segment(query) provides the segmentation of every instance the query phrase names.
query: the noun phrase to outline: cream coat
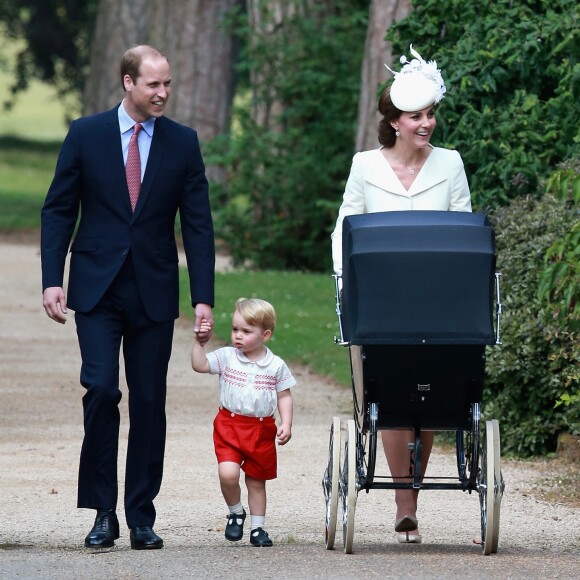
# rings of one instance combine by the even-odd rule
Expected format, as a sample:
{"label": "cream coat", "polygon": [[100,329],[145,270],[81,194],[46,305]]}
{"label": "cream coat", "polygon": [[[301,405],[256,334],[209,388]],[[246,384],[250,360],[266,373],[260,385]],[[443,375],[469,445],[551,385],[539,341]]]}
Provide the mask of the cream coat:
{"label": "cream coat", "polygon": [[342,274],[342,222],[346,216],[358,214],[391,211],[422,210],[457,211],[471,211],[470,192],[461,157],[457,151],[434,147],[408,191],[404,188],[380,149],[362,152],[355,154],[339,212],[335,229],[332,235],[332,250],[334,271],[338,274]]}

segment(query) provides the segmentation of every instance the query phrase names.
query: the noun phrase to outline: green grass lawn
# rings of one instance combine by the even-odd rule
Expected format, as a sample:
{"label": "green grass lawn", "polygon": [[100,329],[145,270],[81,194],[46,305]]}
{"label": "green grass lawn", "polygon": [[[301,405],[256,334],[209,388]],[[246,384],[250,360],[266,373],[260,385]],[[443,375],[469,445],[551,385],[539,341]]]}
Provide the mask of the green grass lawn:
{"label": "green grass lawn", "polygon": [[[0,135],[5,136],[21,137],[34,140],[47,141],[62,141],[67,131],[67,126],[65,122],[64,110],[53,89],[39,82],[32,82],[30,90],[12,99],[7,93],[6,88],[11,81],[6,74],[0,72],[0,81],[3,89],[0,93]],[[14,104],[11,110],[4,109],[5,100],[11,100]]]}
{"label": "green grass lawn", "polygon": [[40,225],[40,210],[54,172],[54,168],[61,142],[41,142],[12,137],[0,137],[0,174],[2,178],[0,182],[0,230],[26,230],[37,229]]}
{"label": "green grass lawn", "polygon": [[[65,106],[57,97],[54,89],[41,81],[31,81],[28,91],[13,97],[9,90],[14,81],[12,72],[14,67],[14,58],[19,44],[4,37],[0,27],[0,47],[2,56],[0,63],[0,229],[9,231],[37,229],[40,223],[40,210],[52,177],[59,148],[66,133]],[[7,101],[12,106],[8,109],[3,106]]]}

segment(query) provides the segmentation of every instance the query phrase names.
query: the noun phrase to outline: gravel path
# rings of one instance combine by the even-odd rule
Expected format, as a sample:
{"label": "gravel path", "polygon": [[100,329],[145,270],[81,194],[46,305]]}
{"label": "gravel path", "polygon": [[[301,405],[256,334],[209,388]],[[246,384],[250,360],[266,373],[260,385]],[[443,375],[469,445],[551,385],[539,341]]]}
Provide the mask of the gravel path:
{"label": "gravel path", "polygon": [[[324,503],[320,481],[327,461],[329,428],[334,414],[349,419],[352,403],[350,392],[301,368],[291,367],[299,383],[295,390],[295,419],[293,440],[279,451],[279,478],[270,484],[267,527],[275,544],[273,549],[255,550],[246,540],[234,545],[224,540],[225,511],[217,481],[210,426],[218,403],[216,378],[192,373],[189,362],[191,323],[178,321],[169,376],[167,453],[164,483],[157,503],[157,532],[165,539],[166,549],[147,553],[130,551],[125,528],[115,548],[92,554],[83,548],[83,538],[92,524],[94,512],[76,509],[76,479],[82,432],[81,388],[78,383],[79,357],[72,314],[64,328],[49,320],[42,311],[38,252],[34,245],[0,243],[0,411],[0,579],[15,578],[289,578],[417,577],[422,578],[579,578],[579,509],[537,500],[530,492],[543,475],[522,463],[503,462],[506,491],[502,505],[499,553],[486,558],[472,540],[479,537],[479,498],[456,491],[425,491],[420,498],[420,522],[425,544],[414,546],[397,545],[393,531],[394,511],[392,491],[375,490],[358,496],[353,555],[342,554],[340,534],[337,551],[324,550]],[[430,473],[455,474],[455,455],[436,449],[429,467]],[[122,430],[127,433],[126,399],[124,395]],[[387,468],[379,449],[377,472]],[[124,452],[121,448],[120,474],[122,478]]]}

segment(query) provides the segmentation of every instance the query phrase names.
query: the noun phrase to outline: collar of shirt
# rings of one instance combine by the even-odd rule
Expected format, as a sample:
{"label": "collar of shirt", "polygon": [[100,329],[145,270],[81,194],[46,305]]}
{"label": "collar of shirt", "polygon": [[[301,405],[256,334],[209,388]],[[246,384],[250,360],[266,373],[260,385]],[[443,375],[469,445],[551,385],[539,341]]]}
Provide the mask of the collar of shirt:
{"label": "collar of shirt", "polygon": [[[134,126],[136,123],[129,115],[125,109],[122,101],[118,109],[118,114],[120,130],[121,134],[123,134],[130,130],[132,131]],[[144,130],[151,139],[154,131],[155,121],[155,117],[151,117],[145,121],[141,123],[143,132]]]}
{"label": "collar of shirt", "polygon": [[241,350],[235,348],[236,355],[238,359],[242,362],[247,363],[254,363],[261,367],[265,367],[269,365],[272,361],[273,357],[273,353],[266,347],[266,352],[265,356],[261,359],[257,361],[253,361],[248,358]]}
{"label": "collar of shirt", "polygon": [[[143,128],[140,132],[138,137],[139,151],[141,163],[141,180],[143,180],[148,159],[151,146],[155,122],[155,118],[151,117],[141,124]],[[126,165],[127,160],[129,143],[132,135],[135,122],[127,113],[122,102],[118,109],[118,114],[123,160]]]}

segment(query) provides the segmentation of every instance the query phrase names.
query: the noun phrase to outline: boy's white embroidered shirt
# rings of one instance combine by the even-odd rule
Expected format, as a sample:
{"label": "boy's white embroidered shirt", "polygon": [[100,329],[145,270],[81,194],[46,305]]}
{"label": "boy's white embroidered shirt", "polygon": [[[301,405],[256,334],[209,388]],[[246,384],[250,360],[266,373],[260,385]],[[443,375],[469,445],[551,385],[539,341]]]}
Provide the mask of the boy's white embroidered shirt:
{"label": "boy's white embroidered shirt", "polygon": [[258,361],[250,361],[241,350],[232,347],[224,347],[207,354],[210,367],[210,374],[219,374],[220,394],[220,405],[232,412],[248,416],[267,417],[274,415],[277,405],[277,393],[294,386],[296,382],[288,367],[282,359],[274,354],[266,347],[266,355]]}

